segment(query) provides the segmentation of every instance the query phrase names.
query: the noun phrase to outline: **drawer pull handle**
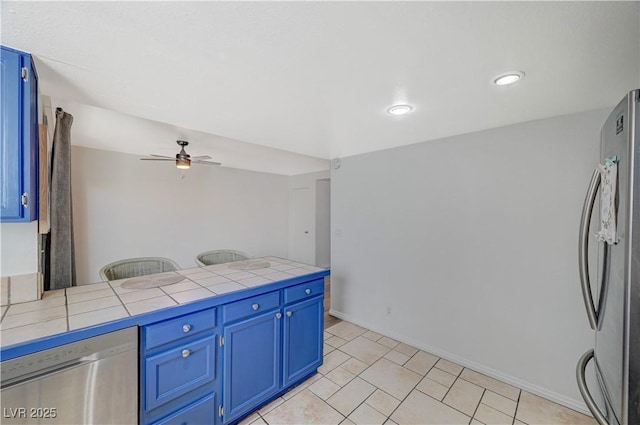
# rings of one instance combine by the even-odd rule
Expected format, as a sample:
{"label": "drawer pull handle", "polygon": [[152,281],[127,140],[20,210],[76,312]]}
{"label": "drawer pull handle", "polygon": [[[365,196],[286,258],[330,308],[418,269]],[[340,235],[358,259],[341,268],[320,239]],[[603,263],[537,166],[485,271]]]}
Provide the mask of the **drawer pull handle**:
{"label": "drawer pull handle", "polygon": [[287,317],[291,317],[292,316],[292,312],[291,311],[287,311],[286,313]]}
{"label": "drawer pull handle", "polygon": [[186,324],[182,326],[182,329],[184,333],[188,333],[192,328],[192,326],[188,324]]}
{"label": "drawer pull handle", "polygon": [[183,358],[187,358],[191,353],[191,351],[187,349],[183,349],[185,350],[182,350],[182,356]]}
{"label": "drawer pull handle", "polygon": [[282,314],[278,312],[276,315],[277,320],[278,319],[281,319],[282,315]]}
{"label": "drawer pull handle", "polygon": [[311,294],[311,289],[306,289],[305,292],[308,296],[309,295]]}
{"label": "drawer pull handle", "polygon": [[252,305],[252,309],[254,310],[258,310],[260,306],[258,306],[260,305],[256,303]]}

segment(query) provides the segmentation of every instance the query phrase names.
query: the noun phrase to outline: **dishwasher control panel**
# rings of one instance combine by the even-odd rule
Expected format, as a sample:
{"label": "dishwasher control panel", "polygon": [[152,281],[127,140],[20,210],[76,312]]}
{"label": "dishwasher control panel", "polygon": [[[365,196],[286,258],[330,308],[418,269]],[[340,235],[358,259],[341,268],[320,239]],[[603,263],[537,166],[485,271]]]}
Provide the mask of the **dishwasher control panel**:
{"label": "dishwasher control panel", "polygon": [[[122,352],[137,348],[137,326],[133,330],[135,334],[135,340],[130,340],[132,332],[128,329],[109,333],[27,355],[4,361],[0,363],[0,371],[1,381],[0,388],[4,388],[25,380],[32,379],[43,374],[52,373],[59,369],[71,367],[115,355]],[[128,337],[124,337],[126,333]]]}

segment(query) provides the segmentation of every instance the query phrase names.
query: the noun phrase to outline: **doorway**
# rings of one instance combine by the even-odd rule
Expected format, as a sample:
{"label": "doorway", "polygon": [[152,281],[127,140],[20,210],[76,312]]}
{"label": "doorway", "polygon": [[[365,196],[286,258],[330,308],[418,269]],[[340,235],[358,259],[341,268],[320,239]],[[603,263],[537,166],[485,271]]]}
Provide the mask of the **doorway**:
{"label": "doorway", "polygon": [[289,190],[289,250],[288,257],[292,260],[324,268],[330,268],[330,178],[308,180],[302,187],[294,187]]}

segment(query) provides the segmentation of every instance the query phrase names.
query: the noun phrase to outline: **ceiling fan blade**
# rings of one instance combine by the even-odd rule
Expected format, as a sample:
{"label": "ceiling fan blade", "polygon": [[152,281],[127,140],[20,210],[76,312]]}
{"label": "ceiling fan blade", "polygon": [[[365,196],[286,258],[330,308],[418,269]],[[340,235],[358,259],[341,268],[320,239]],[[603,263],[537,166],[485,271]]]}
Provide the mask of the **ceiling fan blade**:
{"label": "ceiling fan blade", "polygon": [[218,162],[207,161],[197,160],[193,160],[190,162],[199,164],[216,165],[222,165],[222,163]]}
{"label": "ceiling fan blade", "polygon": [[157,161],[175,161],[175,159],[173,158],[167,157],[169,158],[140,158],[140,160]]}
{"label": "ceiling fan blade", "polygon": [[204,160],[213,159],[210,156],[206,155],[202,156],[191,156],[191,160]]}
{"label": "ceiling fan blade", "polygon": [[176,158],[174,157],[164,155],[150,154],[149,155],[149,156],[161,158],[174,159]]}

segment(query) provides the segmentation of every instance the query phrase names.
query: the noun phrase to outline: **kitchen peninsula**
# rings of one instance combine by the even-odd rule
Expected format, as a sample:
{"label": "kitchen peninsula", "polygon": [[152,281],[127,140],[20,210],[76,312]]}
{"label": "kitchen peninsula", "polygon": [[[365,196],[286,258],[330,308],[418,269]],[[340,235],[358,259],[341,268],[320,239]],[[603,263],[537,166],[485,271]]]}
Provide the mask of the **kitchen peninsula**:
{"label": "kitchen peninsula", "polygon": [[139,423],[171,423],[195,419],[212,423],[232,423],[315,372],[322,362],[324,276],[330,274],[328,270],[276,257],[262,257],[262,267],[239,269],[230,263],[181,270],[151,276],[159,279],[166,275],[182,278],[178,283],[145,289],[131,289],[126,279],[79,286],[47,293],[40,301],[11,305],[3,315],[0,333],[2,347],[0,353],[3,361],[131,327],[139,327]]}

